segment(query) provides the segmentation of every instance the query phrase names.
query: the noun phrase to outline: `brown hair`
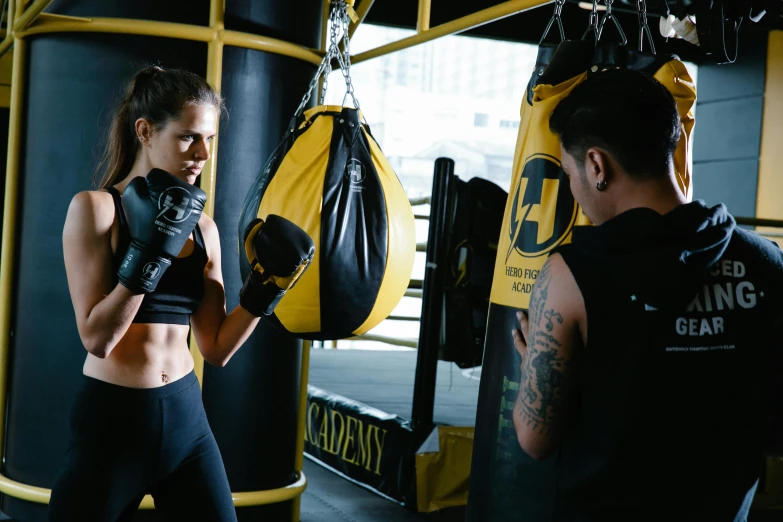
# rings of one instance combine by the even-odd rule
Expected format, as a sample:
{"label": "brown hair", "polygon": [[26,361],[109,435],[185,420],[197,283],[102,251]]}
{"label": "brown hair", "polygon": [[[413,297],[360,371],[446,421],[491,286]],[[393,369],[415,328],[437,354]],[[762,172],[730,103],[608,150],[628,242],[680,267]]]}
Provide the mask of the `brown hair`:
{"label": "brown hair", "polygon": [[158,66],[147,66],[137,73],[126,88],[125,93],[113,116],[107,141],[95,172],[95,179],[98,189],[104,189],[117,183],[126,177],[133,166],[140,144],[136,136],[135,123],[139,118],[146,118],[154,128],[159,130],[171,120],[178,119],[181,111],[185,106],[203,104],[212,105],[220,112],[223,107],[222,100],[208,83],[198,75],[182,69],[164,69]]}

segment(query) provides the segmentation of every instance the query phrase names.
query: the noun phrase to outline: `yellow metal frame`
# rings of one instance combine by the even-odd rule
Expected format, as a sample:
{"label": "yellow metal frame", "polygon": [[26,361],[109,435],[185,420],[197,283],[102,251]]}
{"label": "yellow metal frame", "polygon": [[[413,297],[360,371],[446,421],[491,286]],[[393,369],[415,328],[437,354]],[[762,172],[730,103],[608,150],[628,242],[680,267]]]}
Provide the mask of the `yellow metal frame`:
{"label": "yellow metal frame", "polygon": [[[0,45],[0,57],[13,46],[13,63],[10,102],[9,131],[3,220],[2,251],[0,255],[0,405],[6,406],[12,293],[16,239],[21,126],[26,69],[26,38],[41,34],[71,32],[113,33],[165,37],[208,43],[207,80],[219,92],[221,87],[223,48],[227,45],[257,50],[294,58],[316,65],[320,64],[326,49],[326,30],[323,35],[321,49],[317,50],[266,36],[224,30],[225,0],[210,0],[210,23],[209,27],[184,24],[129,19],[72,17],[43,13],[53,0],[8,0],[8,30]],[[548,3],[553,0],[511,0],[433,28],[429,28],[431,0],[419,0],[416,35],[351,57],[354,64],[477,27]],[[310,342],[303,345],[295,467],[299,477],[290,485],[272,490],[231,493],[235,506],[253,506],[295,500],[293,521],[298,521],[301,495],[308,483],[303,472],[304,434]],[[36,503],[49,503],[51,490],[16,482],[0,474],[0,493]],[[207,214],[213,216],[216,180],[217,142],[215,138],[212,147],[212,157],[202,173],[200,186],[208,195]],[[415,347],[415,341],[366,334],[362,339]],[[359,21],[348,29],[350,36],[365,18],[375,0],[363,0],[357,10]],[[190,343],[199,382],[203,381],[203,360],[192,337]],[[4,454],[5,416],[0,414],[0,462]],[[146,496],[139,507],[146,509],[154,508],[151,497]],[[421,289],[408,289],[406,296],[421,297]],[[324,0],[324,19],[328,18],[330,0]],[[410,202],[414,205],[428,203],[429,197]]]}
{"label": "yellow metal frame", "polygon": [[[362,0],[359,6],[356,10],[358,21],[349,28],[349,37],[352,37],[356,30],[365,19],[375,1],[376,0]],[[324,2],[324,5],[328,6],[328,2]]]}
{"label": "yellow metal frame", "polygon": [[419,0],[418,8],[417,27],[417,33],[421,34],[422,33],[430,29],[431,0]]}
{"label": "yellow metal frame", "polygon": [[[13,45],[14,39],[14,35],[13,30],[8,30],[2,42],[0,42],[0,57]],[[16,0],[9,0],[7,19],[7,27],[13,28],[15,19],[16,9]],[[1,12],[0,16],[2,16]]]}
{"label": "yellow metal frame", "polygon": [[[309,361],[311,345],[311,341],[304,341],[302,351],[301,361],[299,407],[297,425],[297,436],[295,454],[295,469],[300,471],[300,475],[303,467],[307,401],[307,388],[309,380]],[[295,499],[292,520],[298,522],[300,513],[301,495],[297,495]]]}
{"label": "yellow metal frame", "polygon": [[552,0],[510,0],[441,25],[435,27],[421,30],[429,25],[429,0],[420,0],[419,9],[419,16],[427,15],[426,21],[420,18],[417,25],[421,32],[413,36],[399,40],[359,54],[350,59],[353,65],[437,39],[446,36],[460,33],[552,2]]}
{"label": "yellow metal frame", "polygon": [[[33,26],[23,29],[14,28],[15,35],[20,38],[49,33],[80,32],[113,33],[163,37],[212,43],[217,41],[221,44],[247,48],[295,58],[317,65],[321,62],[323,56],[322,52],[274,38],[235,31],[224,31],[221,17],[218,25],[210,27],[155,21],[109,18],[83,18],[55,15],[41,14]],[[219,57],[222,62],[222,53]]]}
{"label": "yellow metal frame", "polygon": [[[3,413],[0,417],[0,462],[3,458],[5,427],[5,410],[7,395],[7,383],[11,320],[11,305],[17,224],[18,174],[21,150],[20,143],[23,94],[25,72],[25,40],[20,40],[14,43],[14,48],[9,123],[9,135],[3,221],[2,250],[0,254],[0,298],[3,305],[0,309],[0,358],[0,404],[3,408]],[[21,498],[35,497],[32,501],[39,501],[42,489],[11,481],[0,474],[0,492]]]}

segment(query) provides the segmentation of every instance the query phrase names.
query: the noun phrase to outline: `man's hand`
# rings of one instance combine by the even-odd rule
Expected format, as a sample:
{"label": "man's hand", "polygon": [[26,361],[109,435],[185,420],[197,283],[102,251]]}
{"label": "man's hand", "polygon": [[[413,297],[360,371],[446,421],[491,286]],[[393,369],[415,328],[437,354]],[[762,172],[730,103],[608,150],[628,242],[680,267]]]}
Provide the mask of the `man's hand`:
{"label": "man's hand", "polygon": [[527,346],[526,341],[529,329],[528,328],[528,315],[522,311],[517,311],[516,316],[520,324],[520,328],[516,328],[512,330],[512,337],[514,345],[521,358],[520,370],[522,371],[524,367],[527,350]]}

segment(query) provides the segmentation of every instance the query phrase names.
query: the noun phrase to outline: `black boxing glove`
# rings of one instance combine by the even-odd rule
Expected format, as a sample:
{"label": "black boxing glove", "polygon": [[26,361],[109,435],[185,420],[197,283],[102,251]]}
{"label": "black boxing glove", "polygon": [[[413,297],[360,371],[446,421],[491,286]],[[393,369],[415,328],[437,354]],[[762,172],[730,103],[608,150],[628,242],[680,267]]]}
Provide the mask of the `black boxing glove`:
{"label": "black boxing glove", "polygon": [[154,291],[163,274],[171,264],[171,259],[178,256],[199,220],[207,199],[202,190],[160,169],[152,169],[146,178],[137,177],[130,181],[123,193],[121,199],[131,238],[131,242],[118,271],[119,280],[122,285],[137,293],[148,293]]}
{"label": "black boxing glove", "polygon": [[257,219],[250,223],[246,229],[244,236],[245,253],[250,264],[251,270],[240,292],[240,305],[255,316],[270,315],[288,290],[293,287],[312,261],[315,251],[315,245],[307,233],[291,221],[276,215],[269,215],[265,221]]}

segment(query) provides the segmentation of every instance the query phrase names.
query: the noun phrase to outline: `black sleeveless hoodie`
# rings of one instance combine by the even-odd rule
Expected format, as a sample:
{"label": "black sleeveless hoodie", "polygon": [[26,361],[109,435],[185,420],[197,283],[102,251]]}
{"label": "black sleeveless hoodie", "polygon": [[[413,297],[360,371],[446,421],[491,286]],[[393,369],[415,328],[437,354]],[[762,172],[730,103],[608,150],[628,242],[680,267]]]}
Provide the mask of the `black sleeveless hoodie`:
{"label": "black sleeveless hoodie", "polygon": [[587,313],[587,345],[576,357],[576,398],[559,454],[555,519],[561,521],[695,521],[714,522],[742,520],[756,487],[764,447],[768,444],[768,416],[779,414],[778,389],[766,390],[780,367],[781,321],[783,314],[783,254],[776,244],[738,227],[723,205],[710,208],[698,201],[679,207],[664,216],[645,208],[630,210],[598,227],[575,227],[572,243],[558,248],[583,294]]}

